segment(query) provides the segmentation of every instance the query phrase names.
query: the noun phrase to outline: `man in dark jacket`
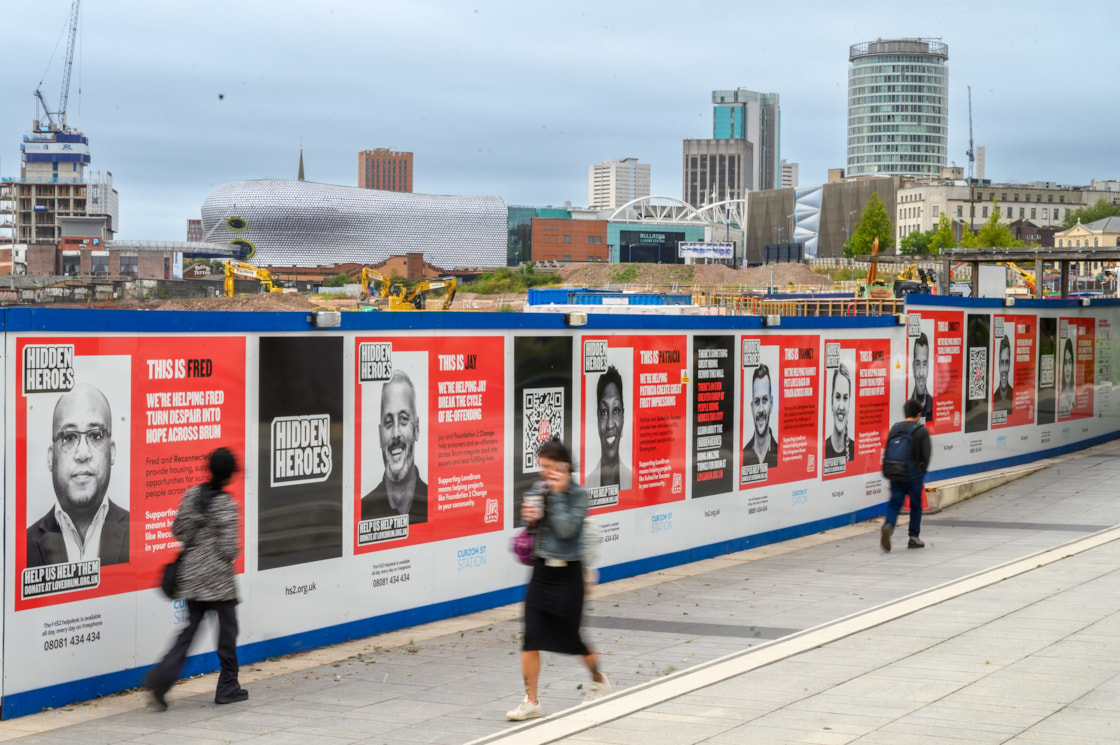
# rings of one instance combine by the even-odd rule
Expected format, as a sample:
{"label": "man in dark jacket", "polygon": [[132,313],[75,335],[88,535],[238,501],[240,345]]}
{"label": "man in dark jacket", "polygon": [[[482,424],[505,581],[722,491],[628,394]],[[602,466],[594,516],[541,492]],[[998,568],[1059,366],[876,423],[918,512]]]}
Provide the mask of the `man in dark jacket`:
{"label": "man in dark jacket", "polygon": [[100,390],[88,384],[79,384],[58,399],[53,411],[51,444],[47,451],[47,463],[51,476],[57,504],[27,529],[27,567],[32,567],[99,559],[102,566],[129,562],[129,512],[111,501],[107,495],[116,449],[112,434],[112,417],[109,402]]}
{"label": "man in dark jacket", "polygon": [[893,425],[888,435],[888,442],[897,434],[909,431],[911,435],[913,460],[910,471],[913,476],[910,480],[890,482],[891,495],[881,529],[880,547],[888,553],[891,549],[891,538],[905,499],[909,497],[910,506],[909,539],[907,548],[915,549],[924,547],[920,534],[922,511],[922,491],[931,456],[931,443],[928,431],[921,423],[922,405],[912,398],[905,401],[903,407],[905,419]]}

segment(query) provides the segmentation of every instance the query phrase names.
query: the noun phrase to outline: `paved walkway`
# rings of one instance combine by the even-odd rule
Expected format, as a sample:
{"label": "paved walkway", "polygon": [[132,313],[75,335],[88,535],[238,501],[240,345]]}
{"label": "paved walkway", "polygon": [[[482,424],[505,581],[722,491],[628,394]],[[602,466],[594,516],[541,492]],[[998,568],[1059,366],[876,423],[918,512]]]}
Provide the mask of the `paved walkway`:
{"label": "paved walkway", "polygon": [[610,742],[650,745],[700,743],[1114,743],[1120,741],[1120,527],[1120,445],[1105,445],[925,518],[925,550],[880,553],[876,521],[604,585],[589,606],[588,626],[618,693],[596,704],[580,706],[585,676],[576,658],[544,654],[541,699],[548,717],[512,727],[503,714],[521,698],[518,664],[519,606],[511,606],[247,667],[241,678],[252,694],[247,704],[215,706],[212,675],[184,682],[171,691],[168,712],[154,712],[143,693],[131,693],[0,723],[0,739],[29,743],[325,743],[352,744]]}

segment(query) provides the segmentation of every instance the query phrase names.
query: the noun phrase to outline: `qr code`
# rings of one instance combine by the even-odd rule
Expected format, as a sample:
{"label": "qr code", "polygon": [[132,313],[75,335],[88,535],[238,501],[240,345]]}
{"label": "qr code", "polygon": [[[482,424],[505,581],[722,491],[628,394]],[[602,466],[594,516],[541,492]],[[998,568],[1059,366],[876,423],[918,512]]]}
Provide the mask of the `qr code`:
{"label": "qr code", "polygon": [[986,400],[987,365],[986,358],[986,348],[980,347],[973,347],[969,349],[968,394],[968,400]]}
{"label": "qr code", "polygon": [[561,438],[564,428],[564,388],[538,388],[524,390],[523,399],[522,473],[531,473],[539,470],[537,455],[540,445],[556,436]]}

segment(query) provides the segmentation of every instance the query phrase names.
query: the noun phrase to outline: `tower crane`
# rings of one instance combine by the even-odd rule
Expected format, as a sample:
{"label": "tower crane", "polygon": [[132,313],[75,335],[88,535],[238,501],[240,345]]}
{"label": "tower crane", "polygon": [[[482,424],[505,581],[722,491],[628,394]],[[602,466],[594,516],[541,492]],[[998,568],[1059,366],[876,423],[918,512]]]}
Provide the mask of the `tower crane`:
{"label": "tower crane", "polygon": [[974,200],[974,185],[975,151],[973,139],[972,114],[971,93],[971,86],[968,86],[969,116],[969,128],[970,132],[969,141],[969,147],[966,153],[968,160],[968,177],[970,210],[969,211],[969,230],[973,231],[973,219],[975,211]]}
{"label": "tower crane", "polygon": [[971,86],[968,86],[969,116],[969,128],[970,132],[969,143],[969,147],[966,153],[968,160],[968,178],[970,183],[974,177],[975,153],[973,138],[972,108],[971,97]]}
{"label": "tower crane", "polygon": [[56,132],[69,132],[66,115],[79,18],[80,0],[73,0],[69,18],[68,41],[66,55],[64,61],[60,101],[57,111],[51,112],[41,91],[42,79],[34,94],[40,103],[46,116],[49,131]]}

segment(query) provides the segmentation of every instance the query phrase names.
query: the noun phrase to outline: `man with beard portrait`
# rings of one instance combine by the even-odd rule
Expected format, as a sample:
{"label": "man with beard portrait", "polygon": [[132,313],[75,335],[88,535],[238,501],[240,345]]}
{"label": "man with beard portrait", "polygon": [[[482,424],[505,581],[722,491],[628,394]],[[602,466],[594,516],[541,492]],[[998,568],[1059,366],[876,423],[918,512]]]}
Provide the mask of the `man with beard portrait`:
{"label": "man with beard portrait", "polygon": [[381,482],[361,499],[361,520],[408,515],[410,524],[426,523],[428,502],[427,487],[415,464],[415,448],[420,439],[421,428],[416,413],[416,392],[412,382],[406,373],[398,369],[383,386],[381,396],[381,413],[378,425],[381,449],[386,471]]}
{"label": "man with beard portrait", "polygon": [[773,404],[772,387],[769,368],[764,364],[760,364],[755,370],[751,384],[751,397],[749,401],[752,421],[754,425],[753,435],[744,448],[742,454],[743,466],[749,466],[765,464],[768,469],[776,467],[778,460],[778,443],[770,425]]}

